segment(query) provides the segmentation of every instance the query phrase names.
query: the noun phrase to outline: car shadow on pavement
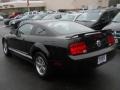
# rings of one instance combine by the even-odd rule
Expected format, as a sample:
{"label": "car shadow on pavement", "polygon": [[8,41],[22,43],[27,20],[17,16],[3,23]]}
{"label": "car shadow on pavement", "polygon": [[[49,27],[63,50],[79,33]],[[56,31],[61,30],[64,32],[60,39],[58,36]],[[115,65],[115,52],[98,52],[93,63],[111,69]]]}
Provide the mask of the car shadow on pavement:
{"label": "car shadow on pavement", "polygon": [[[9,60],[7,60],[7,63],[11,64],[10,67],[11,69],[11,66],[13,70],[12,72],[16,73],[18,76],[17,80],[19,81],[19,76],[20,78],[22,74],[22,77],[26,78],[26,80],[29,80],[24,82],[28,82],[31,78],[32,80],[31,84],[33,81],[36,87],[42,87],[38,84],[44,83],[48,85],[49,89],[46,87],[48,90],[74,90],[72,89],[77,90],[83,89],[86,90],[103,90],[103,89],[105,85],[109,86],[107,85],[112,85],[112,78],[105,73],[103,72],[98,68],[94,70],[90,71],[84,71],[84,70],[74,73],[75,72],[61,71],[63,70],[59,71],[56,71],[53,75],[46,79],[43,79],[39,78],[38,74],[35,71],[32,64],[28,63],[28,61],[26,61],[18,57],[14,56],[14,57],[9,58]],[[107,88],[106,90],[108,90]],[[12,66],[13,65],[15,66]]]}

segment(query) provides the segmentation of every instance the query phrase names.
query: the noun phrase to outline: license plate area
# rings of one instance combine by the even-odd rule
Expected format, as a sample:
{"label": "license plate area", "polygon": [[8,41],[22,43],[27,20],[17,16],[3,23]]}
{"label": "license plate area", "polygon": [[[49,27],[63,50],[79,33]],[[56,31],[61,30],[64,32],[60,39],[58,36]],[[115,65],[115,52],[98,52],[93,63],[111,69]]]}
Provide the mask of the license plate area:
{"label": "license plate area", "polygon": [[98,61],[97,64],[99,65],[106,62],[107,60],[107,55],[106,54],[98,57]]}

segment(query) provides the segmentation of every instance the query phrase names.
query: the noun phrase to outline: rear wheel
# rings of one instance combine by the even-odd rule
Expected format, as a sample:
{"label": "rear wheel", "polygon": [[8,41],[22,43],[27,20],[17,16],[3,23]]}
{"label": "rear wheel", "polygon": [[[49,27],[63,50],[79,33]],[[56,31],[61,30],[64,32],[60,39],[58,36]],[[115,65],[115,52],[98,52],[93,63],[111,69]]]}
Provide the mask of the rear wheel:
{"label": "rear wheel", "polygon": [[40,77],[45,78],[50,75],[51,71],[51,69],[46,58],[45,57],[41,52],[37,52],[34,57],[35,63],[35,68],[37,72]]}
{"label": "rear wheel", "polygon": [[8,48],[8,45],[6,41],[4,41],[3,44],[3,51],[6,56],[10,56],[11,54]]}

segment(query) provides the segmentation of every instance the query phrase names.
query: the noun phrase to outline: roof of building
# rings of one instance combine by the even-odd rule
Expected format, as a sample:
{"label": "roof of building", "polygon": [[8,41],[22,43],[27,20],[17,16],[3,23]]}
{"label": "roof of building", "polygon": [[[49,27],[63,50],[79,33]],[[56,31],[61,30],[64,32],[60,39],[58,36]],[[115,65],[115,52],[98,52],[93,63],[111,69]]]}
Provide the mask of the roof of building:
{"label": "roof of building", "polygon": [[[16,8],[27,7],[28,3],[27,5],[27,1],[10,1],[12,2],[0,3],[0,7],[1,5],[3,9],[7,7],[8,8]],[[45,1],[29,1],[29,7],[44,7],[45,5]]]}

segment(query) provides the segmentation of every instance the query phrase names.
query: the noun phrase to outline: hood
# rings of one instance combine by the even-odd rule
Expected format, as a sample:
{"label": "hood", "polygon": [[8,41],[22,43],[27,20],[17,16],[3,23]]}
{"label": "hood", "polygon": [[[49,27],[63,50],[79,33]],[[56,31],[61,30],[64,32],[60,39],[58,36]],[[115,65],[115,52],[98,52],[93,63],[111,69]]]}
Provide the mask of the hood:
{"label": "hood", "polygon": [[28,19],[16,19],[13,21],[17,22],[26,20]]}
{"label": "hood", "polygon": [[116,31],[120,31],[120,23],[116,22],[111,22],[110,24],[103,28],[103,30],[109,30],[110,29]]}

